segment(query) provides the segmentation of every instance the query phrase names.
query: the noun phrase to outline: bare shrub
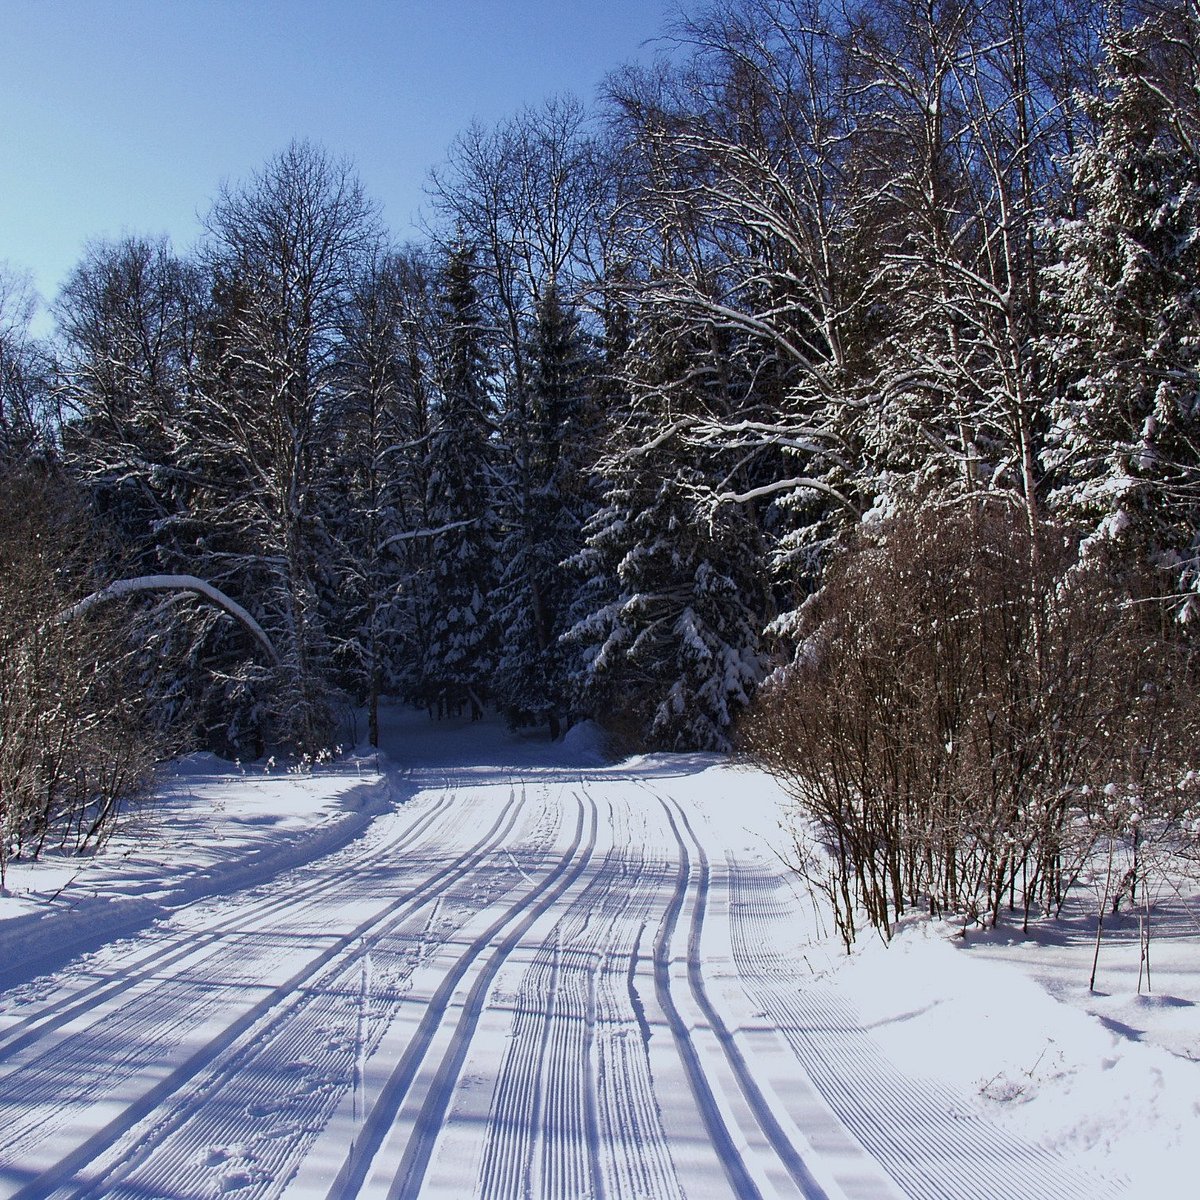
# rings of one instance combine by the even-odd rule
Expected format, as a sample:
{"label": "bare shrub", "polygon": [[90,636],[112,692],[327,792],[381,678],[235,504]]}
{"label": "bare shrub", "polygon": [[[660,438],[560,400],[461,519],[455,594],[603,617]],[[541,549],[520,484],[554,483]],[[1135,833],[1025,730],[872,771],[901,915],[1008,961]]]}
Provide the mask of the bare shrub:
{"label": "bare shrub", "polygon": [[119,609],[65,622],[58,616],[97,584],[90,531],[68,488],[41,470],[6,471],[2,485],[8,501],[0,515],[0,887],[10,858],[19,855],[35,857],[49,847],[83,852],[98,846],[108,835],[124,801],[144,787],[156,758],[156,745],[146,736],[142,692],[135,683],[132,655]]}
{"label": "bare shrub", "polygon": [[784,784],[828,846],[831,868],[825,883],[847,945],[854,939],[856,909],[887,936],[901,913],[916,904],[994,925],[1003,909],[1056,912],[1098,837],[1126,818],[1129,803],[1177,822],[1192,799],[1181,786],[1193,725],[1188,650],[1152,603],[1139,603],[1110,563],[1079,556],[1072,537],[1048,523],[1032,538],[1024,515],[997,504],[951,512],[926,509],[896,516],[832,563],[823,590],[807,604],[797,658],[764,687],[742,733],[743,745]]}

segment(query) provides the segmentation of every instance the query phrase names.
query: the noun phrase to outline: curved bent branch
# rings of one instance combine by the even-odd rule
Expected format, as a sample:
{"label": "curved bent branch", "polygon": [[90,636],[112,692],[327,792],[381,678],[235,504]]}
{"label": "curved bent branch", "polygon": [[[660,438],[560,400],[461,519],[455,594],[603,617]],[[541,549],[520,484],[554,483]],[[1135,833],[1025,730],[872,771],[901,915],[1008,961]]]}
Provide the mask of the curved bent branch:
{"label": "curved bent branch", "polygon": [[279,666],[279,656],[271,640],[258,622],[239,604],[209,582],[192,575],[147,575],[116,581],[82,599],[60,613],[55,619],[58,624],[72,620],[94,606],[140,592],[183,591],[193,592],[228,613],[246,628],[265,651],[273,665]]}

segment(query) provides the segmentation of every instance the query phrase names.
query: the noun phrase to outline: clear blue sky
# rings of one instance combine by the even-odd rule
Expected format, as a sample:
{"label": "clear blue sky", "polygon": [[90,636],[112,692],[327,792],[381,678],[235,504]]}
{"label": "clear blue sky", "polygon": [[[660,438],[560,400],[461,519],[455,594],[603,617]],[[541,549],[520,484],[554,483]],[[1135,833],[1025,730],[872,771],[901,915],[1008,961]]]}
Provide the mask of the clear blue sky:
{"label": "clear blue sky", "polygon": [[673,0],[0,0],[0,259],[31,274],[40,293],[50,300],[90,237],[167,234],[181,251],[198,237],[197,213],[205,211],[221,179],[241,180],[294,138],[307,138],[351,159],[391,230],[401,238],[410,234],[429,168],[441,159],[450,140],[476,116],[488,124],[554,93],[571,90],[589,101],[606,72],[625,61],[650,59]]}

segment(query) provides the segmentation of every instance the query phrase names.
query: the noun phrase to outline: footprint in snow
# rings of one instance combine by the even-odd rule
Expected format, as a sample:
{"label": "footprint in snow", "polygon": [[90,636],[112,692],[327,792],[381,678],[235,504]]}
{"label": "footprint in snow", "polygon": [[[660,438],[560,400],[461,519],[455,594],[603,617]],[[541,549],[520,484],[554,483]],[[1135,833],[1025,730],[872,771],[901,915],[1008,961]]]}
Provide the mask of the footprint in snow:
{"label": "footprint in snow", "polygon": [[275,1115],[285,1106],[277,1102],[259,1102],[246,1107],[245,1111],[248,1116],[255,1119],[262,1119]]}
{"label": "footprint in snow", "polygon": [[220,1181],[220,1189],[222,1193],[229,1193],[244,1189],[260,1182],[261,1177],[250,1171],[242,1169],[234,1169],[224,1174]]}

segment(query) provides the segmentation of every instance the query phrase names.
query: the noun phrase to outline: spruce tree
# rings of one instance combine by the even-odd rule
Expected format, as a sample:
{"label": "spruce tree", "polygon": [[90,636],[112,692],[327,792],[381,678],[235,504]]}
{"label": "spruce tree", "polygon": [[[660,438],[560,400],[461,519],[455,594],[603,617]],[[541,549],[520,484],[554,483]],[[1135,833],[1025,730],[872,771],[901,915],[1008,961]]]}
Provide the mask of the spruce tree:
{"label": "spruce tree", "polygon": [[335,468],[345,488],[323,494],[324,518],[334,537],[336,586],[324,590],[337,671],[347,691],[366,707],[370,745],[379,745],[379,703],[384,692],[395,692],[396,623],[393,605],[401,584],[400,560],[388,551],[388,542],[401,531],[403,473],[395,468],[396,445],[407,437],[403,420],[404,377],[398,296],[391,259],[385,256],[369,267],[358,283],[343,325],[337,402],[330,420]]}
{"label": "spruce tree", "polygon": [[559,639],[565,628],[573,581],[563,563],[581,548],[583,519],[590,513],[589,461],[594,425],[589,388],[592,372],[577,316],[561,299],[556,285],[550,282],[542,293],[526,353],[529,370],[528,403],[522,428],[509,428],[509,440],[519,447],[513,459],[517,477],[507,491],[515,502],[501,552],[500,611],[502,650],[495,677],[497,697],[515,724],[546,722],[552,737],[558,736],[569,701],[569,687]]}
{"label": "spruce tree", "polygon": [[618,720],[635,740],[668,749],[728,749],[731,723],[753,694],[764,664],[760,635],[769,610],[761,538],[743,506],[709,504],[714,477],[669,431],[687,407],[722,404],[721,397],[696,379],[713,379],[713,374],[697,366],[712,352],[683,330],[654,320],[644,321],[627,355],[628,407],[612,415],[602,504],[585,526],[585,546],[572,562],[578,578],[573,625],[564,639],[574,651],[580,709]]}
{"label": "spruce tree", "polygon": [[427,510],[430,527],[429,575],[424,600],[429,631],[422,677],[423,698],[441,712],[459,711],[469,703],[474,715],[481,711],[495,665],[497,638],[493,605],[499,532],[495,504],[494,406],[488,387],[489,362],[486,331],[481,315],[471,247],[459,242],[449,252],[444,289],[442,387],[429,444]]}
{"label": "spruce tree", "polygon": [[1056,473],[1055,504],[1083,523],[1093,546],[1103,544],[1169,571],[1184,616],[1194,615],[1200,602],[1200,214],[1200,162],[1190,132],[1200,128],[1195,90],[1171,86],[1171,55],[1150,24],[1111,40],[1101,96],[1093,103],[1096,136],[1077,151],[1073,167],[1080,215],[1052,227],[1050,241],[1058,259],[1050,270],[1056,332],[1049,341],[1059,383],[1047,460]]}

